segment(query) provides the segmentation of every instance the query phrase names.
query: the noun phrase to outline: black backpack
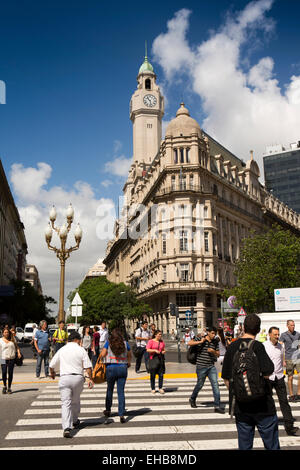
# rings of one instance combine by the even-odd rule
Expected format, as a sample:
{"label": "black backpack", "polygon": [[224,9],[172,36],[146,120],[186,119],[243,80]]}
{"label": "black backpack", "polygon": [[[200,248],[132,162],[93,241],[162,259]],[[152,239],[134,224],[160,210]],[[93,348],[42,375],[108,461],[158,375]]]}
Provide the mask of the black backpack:
{"label": "black backpack", "polygon": [[233,392],[237,401],[242,402],[251,402],[255,400],[262,399],[266,394],[266,382],[261,373],[258,359],[253,349],[255,340],[251,340],[250,342],[244,340],[240,343],[238,351],[235,352],[232,365],[232,374]]}
{"label": "black backpack", "polygon": [[196,364],[198,348],[198,345],[194,345],[196,346],[192,346],[188,347],[187,354],[187,361],[192,364],[194,365]]}

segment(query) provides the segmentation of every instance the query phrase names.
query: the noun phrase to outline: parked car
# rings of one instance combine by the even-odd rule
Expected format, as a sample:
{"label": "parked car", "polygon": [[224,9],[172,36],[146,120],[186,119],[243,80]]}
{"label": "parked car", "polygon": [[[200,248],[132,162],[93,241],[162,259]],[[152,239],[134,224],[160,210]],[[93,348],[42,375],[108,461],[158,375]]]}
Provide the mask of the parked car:
{"label": "parked car", "polygon": [[37,328],[37,325],[34,323],[28,323],[25,325],[24,334],[24,342],[31,342],[33,338],[33,333],[35,328]]}
{"label": "parked car", "polygon": [[24,341],[24,330],[20,327],[16,327],[16,335],[17,341],[22,342]]}

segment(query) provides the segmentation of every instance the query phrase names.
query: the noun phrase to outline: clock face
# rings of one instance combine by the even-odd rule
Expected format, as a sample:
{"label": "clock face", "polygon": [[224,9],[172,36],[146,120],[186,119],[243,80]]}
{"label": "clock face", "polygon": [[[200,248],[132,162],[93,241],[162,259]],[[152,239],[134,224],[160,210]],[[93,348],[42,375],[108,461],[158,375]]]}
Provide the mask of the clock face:
{"label": "clock face", "polygon": [[146,94],[148,95],[145,95],[143,100],[144,104],[148,107],[154,107],[156,105],[157,101],[156,97],[150,94]]}

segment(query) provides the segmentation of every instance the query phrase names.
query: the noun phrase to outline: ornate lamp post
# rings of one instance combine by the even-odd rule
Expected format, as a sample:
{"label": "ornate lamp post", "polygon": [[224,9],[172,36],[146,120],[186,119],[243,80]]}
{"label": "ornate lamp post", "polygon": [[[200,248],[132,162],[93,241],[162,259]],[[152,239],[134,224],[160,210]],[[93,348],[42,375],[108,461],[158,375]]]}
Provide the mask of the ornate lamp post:
{"label": "ornate lamp post", "polygon": [[[67,210],[66,219],[67,217],[67,224],[65,223],[60,227],[55,227],[54,223],[56,219],[56,211],[54,205],[50,212],[49,217],[50,221],[45,231],[45,237],[48,248],[56,253],[56,255],[60,261],[61,270],[60,273],[60,294],[59,301],[58,322],[62,320],[65,321],[64,304],[64,296],[65,274],[65,264],[66,260],[70,257],[71,252],[79,249],[80,244],[82,236],[82,230],[78,222],[77,226],[74,233],[76,244],[74,247],[66,248],[66,245],[68,234],[70,231],[74,216],[74,211],[72,205],[70,204]],[[50,245],[53,233],[53,229],[59,235],[61,242],[61,247],[57,248]]]}

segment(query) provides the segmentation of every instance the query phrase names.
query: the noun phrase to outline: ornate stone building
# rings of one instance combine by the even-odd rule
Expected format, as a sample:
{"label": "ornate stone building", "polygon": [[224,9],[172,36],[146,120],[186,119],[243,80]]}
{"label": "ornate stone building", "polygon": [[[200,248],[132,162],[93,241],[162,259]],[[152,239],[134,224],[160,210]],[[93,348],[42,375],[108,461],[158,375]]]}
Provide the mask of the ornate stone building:
{"label": "ornate stone building", "polygon": [[130,115],[133,125],[133,160],[124,189],[124,202],[120,218],[116,221],[114,239],[108,242],[105,260],[107,279],[113,282],[125,282],[135,288],[139,296],[153,308],[153,314],[150,318],[166,335],[175,327],[175,317],[170,317],[170,302],[179,306],[181,327],[185,324],[185,312],[193,306],[196,316],[195,325],[199,328],[217,323],[220,312],[220,294],[224,288],[235,285],[234,261],[239,257],[243,238],[247,237],[251,229],[259,231],[277,222],[300,234],[300,216],[266,191],[263,185],[259,182],[260,172],[252,152],[246,164],[205,133],[191,116],[182,102],[175,117],[167,126],[165,139],[161,141],[161,127],[164,110],[164,101],[156,82],[156,75],[146,57],[137,77],[138,86],[131,100]]}
{"label": "ornate stone building", "polygon": [[0,159],[0,286],[7,286],[12,279],[25,280],[25,271],[27,248],[24,226],[20,219],[19,212],[15,205],[4,170]]}

